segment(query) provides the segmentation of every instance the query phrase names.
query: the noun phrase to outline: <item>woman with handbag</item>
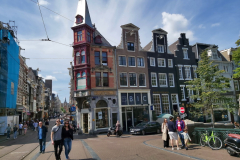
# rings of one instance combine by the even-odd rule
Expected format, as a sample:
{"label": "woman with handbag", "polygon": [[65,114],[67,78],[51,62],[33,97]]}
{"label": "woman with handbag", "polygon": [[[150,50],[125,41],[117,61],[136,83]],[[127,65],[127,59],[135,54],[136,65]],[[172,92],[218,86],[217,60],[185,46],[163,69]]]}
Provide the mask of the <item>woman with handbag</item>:
{"label": "woman with handbag", "polygon": [[65,155],[66,159],[69,159],[69,154],[71,150],[73,137],[73,129],[70,127],[69,122],[69,121],[65,121],[64,123],[64,127],[62,129],[62,137],[64,145],[65,151]]}
{"label": "woman with handbag", "polygon": [[168,122],[166,118],[165,118],[163,123],[162,124],[161,128],[162,130],[162,139],[164,142],[164,148],[170,147],[169,146],[169,142],[168,127]]}

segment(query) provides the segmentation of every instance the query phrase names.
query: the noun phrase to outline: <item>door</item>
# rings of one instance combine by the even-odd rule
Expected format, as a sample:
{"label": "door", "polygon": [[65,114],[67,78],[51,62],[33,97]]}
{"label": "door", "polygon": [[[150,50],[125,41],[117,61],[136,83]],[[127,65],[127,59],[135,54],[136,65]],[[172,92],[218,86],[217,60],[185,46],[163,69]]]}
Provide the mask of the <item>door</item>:
{"label": "door", "polygon": [[83,116],[83,133],[88,133],[88,113],[84,113]]}
{"label": "door", "polygon": [[117,122],[117,113],[112,113],[112,127],[116,127],[115,126]]}
{"label": "door", "polygon": [[123,112],[122,115],[123,129],[123,131],[127,131],[126,124],[126,119],[125,112]]}
{"label": "door", "polygon": [[133,123],[132,119],[133,121],[132,112],[127,112],[127,127],[128,131],[130,131],[130,127],[132,127],[133,126],[132,121]]}

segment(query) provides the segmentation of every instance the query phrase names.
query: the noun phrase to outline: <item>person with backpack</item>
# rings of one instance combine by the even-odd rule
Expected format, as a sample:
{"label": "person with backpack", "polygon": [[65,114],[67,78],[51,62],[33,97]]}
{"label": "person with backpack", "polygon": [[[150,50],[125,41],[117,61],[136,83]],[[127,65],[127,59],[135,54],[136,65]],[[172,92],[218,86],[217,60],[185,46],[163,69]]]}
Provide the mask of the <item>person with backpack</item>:
{"label": "person with backpack", "polygon": [[179,117],[181,116],[177,116],[176,126],[178,134],[180,138],[182,145],[181,149],[182,147],[182,149],[185,148],[184,136],[182,135],[183,131],[185,128],[185,122]]}

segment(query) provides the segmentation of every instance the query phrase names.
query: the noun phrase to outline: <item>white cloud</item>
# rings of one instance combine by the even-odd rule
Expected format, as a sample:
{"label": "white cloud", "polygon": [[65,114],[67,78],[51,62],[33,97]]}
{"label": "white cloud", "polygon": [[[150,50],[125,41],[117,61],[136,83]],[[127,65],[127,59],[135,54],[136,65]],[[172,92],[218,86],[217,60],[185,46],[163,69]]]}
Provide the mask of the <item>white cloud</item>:
{"label": "white cloud", "polygon": [[53,92],[56,96],[58,93],[57,91],[52,91],[52,94]]}
{"label": "white cloud", "polygon": [[54,71],[53,74],[62,74],[62,72],[60,71]]}
{"label": "white cloud", "polygon": [[41,74],[38,74],[38,76],[43,78],[46,79],[52,79],[53,81],[57,81],[56,77],[49,75],[46,76],[46,77]]}
{"label": "white cloud", "polygon": [[59,21],[61,17],[58,15],[51,15],[49,16],[55,20],[55,21]]}
{"label": "white cloud", "polygon": [[212,27],[220,26],[220,23],[215,23],[210,26]]}
{"label": "white cloud", "polygon": [[198,27],[201,29],[205,29],[206,27],[202,24],[201,23]]}
{"label": "white cloud", "polygon": [[179,38],[181,32],[182,33],[186,33],[186,37],[190,39],[191,41],[195,39],[193,31],[189,30],[189,26],[190,22],[184,16],[180,14],[172,14],[164,12],[162,14],[162,19],[163,29],[167,31],[168,33],[168,37],[169,45],[171,44]]}
{"label": "white cloud", "polygon": [[50,3],[45,0],[39,0],[39,4],[42,5],[50,5],[48,4]]}

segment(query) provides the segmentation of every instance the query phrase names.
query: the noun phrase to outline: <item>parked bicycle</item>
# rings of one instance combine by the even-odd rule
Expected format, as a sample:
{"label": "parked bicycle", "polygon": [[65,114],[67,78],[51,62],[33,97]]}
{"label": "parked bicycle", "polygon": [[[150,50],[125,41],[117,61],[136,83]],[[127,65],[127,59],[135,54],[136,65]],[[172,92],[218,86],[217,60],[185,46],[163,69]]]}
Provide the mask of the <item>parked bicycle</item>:
{"label": "parked bicycle", "polygon": [[213,129],[210,136],[209,135],[207,130],[206,129],[206,133],[202,133],[201,137],[200,138],[200,145],[202,146],[206,146],[207,143],[209,147],[214,150],[218,150],[221,149],[222,145],[222,140],[216,136],[214,132],[213,133]]}

